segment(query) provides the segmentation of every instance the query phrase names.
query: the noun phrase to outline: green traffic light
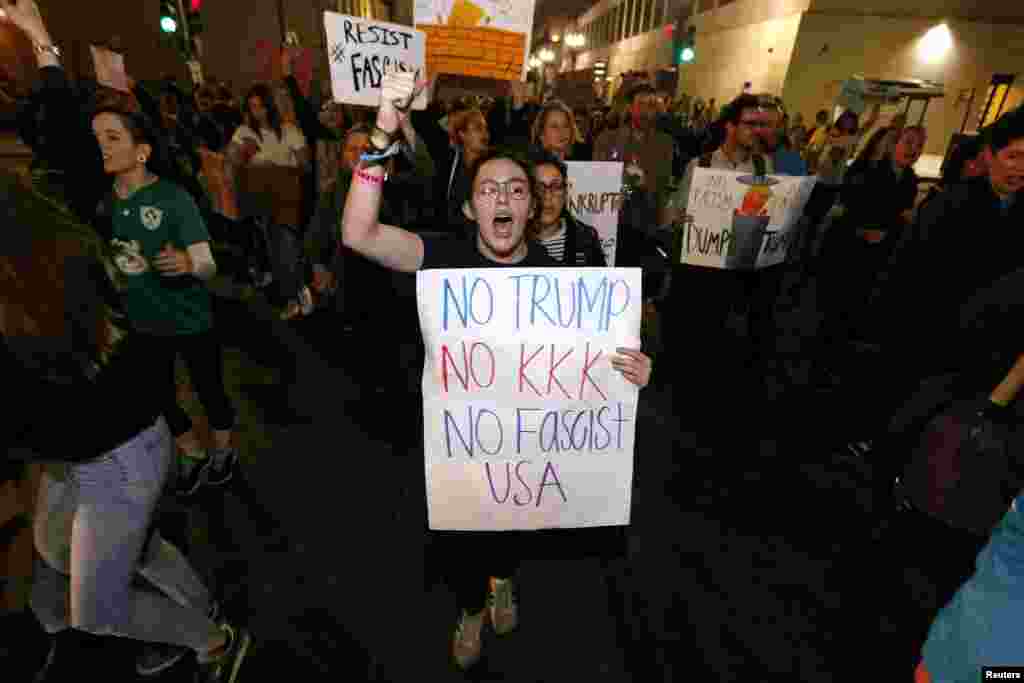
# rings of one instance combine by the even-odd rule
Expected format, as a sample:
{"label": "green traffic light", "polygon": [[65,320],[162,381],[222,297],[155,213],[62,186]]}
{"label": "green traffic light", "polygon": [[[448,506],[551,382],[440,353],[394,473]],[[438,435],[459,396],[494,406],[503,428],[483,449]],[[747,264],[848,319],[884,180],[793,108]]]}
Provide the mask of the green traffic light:
{"label": "green traffic light", "polygon": [[687,63],[692,62],[695,57],[695,53],[693,49],[689,47],[687,47],[682,50],[681,54],[681,58],[682,62]]}
{"label": "green traffic light", "polygon": [[163,32],[168,33],[175,33],[177,30],[177,23],[173,17],[167,16],[163,16],[160,21],[160,25]]}

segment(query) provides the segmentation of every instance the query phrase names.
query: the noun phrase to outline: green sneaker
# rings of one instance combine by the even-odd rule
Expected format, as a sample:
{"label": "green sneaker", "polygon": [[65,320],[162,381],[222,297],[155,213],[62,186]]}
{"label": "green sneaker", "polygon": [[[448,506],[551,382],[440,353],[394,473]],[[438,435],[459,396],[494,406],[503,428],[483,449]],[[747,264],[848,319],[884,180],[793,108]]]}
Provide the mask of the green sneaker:
{"label": "green sneaker", "polygon": [[482,631],[488,610],[484,609],[473,616],[466,611],[462,611],[453,636],[452,645],[452,651],[453,657],[458,665],[463,670],[468,670],[480,659],[482,651]]}
{"label": "green sneaker", "polygon": [[488,606],[491,624],[496,634],[505,635],[515,630],[518,624],[517,603],[512,579],[504,579],[491,577],[489,581]]}

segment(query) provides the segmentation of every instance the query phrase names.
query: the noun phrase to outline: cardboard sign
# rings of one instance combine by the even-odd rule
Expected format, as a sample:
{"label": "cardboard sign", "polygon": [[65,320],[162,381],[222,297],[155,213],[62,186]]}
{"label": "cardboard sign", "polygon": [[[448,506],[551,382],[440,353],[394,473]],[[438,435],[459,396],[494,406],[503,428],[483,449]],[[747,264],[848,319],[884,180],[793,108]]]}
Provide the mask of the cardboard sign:
{"label": "cardboard sign", "polygon": [[[328,12],[324,12],[333,97],[335,102],[377,107],[379,103],[381,81],[385,67],[396,66],[400,71],[413,72],[420,70],[421,78],[426,78],[425,61],[426,39],[424,33],[406,26]],[[426,109],[428,95],[423,91],[413,102],[413,109]]]}
{"label": "cardboard sign", "polygon": [[614,266],[616,250],[619,215],[623,201],[622,190],[623,162],[568,162],[568,189],[566,200],[568,209],[578,220],[595,228],[600,238],[608,266]]}
{"label": "cardboard sign", "polygon": [[429,527],[447,530],[501,530],[622,525],[629,524],[638,390],[612,367],[610,360],[618,346],[639,349],[642,300],[640,269],[560,269],[490,268],[420,271],[417,275],[417,298],[426,354],[423,376],[425,464]]}
{"label": "cardboard sign", "polygon": [[102,47],[90,46],[91,52],[95,67],[97,82],[101,85],[125,92],[131,92],[125,67],[123,55]]}
{"label": "cardboard sign", "polygon": [[680,263],[725,269],[747,270],[763,268],[781,263],[785,260],[790,244],[797,237],[795,229],[816,181],[815,177],[801,177],[777,175],[759,176],[731,171],[696,168],[689,190],[687,213],[693,218],[683,226],[680,254]]}
{"label": "cardboard sign", "polygon": [[454,74],[501,80],[524,80],[528,67],[527,63],[533,24],[534,0],[414,0],[414,24],[427,35],[427,66],[433,74]]}

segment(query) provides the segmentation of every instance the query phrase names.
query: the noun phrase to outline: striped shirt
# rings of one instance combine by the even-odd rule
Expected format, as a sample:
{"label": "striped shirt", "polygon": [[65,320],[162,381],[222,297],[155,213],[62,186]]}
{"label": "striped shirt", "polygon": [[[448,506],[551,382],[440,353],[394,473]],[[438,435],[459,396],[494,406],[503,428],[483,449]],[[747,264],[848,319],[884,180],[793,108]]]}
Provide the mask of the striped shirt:
{"label": "striped shirt", "polygon": [[551,237],[538,240],[552,258],[561,263],[565,262],[565,252],[567,232],[566,224],[564,218],[561,221],[560,231]]}

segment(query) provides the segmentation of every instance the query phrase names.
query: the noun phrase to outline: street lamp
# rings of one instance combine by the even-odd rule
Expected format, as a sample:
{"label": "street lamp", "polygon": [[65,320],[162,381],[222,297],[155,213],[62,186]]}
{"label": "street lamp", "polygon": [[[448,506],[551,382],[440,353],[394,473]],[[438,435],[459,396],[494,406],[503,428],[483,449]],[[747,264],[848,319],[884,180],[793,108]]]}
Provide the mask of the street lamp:
{"label": "street lamp", "polygon": [[555,57],[555,53],[549,48],[545,47],[540,51],[539,56],[541,61],[545,63],[550,63],[554,61]]}

